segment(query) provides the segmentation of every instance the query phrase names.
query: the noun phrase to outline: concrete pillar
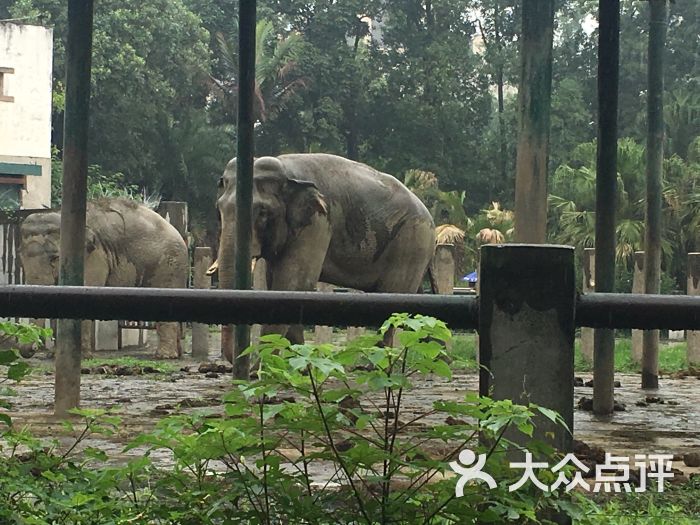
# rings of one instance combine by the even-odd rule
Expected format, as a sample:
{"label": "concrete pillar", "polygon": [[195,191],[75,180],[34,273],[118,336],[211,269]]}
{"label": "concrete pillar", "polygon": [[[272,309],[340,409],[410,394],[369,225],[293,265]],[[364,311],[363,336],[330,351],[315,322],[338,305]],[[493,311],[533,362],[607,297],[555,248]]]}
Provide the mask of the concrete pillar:
{"label": "concrete pillar", "polygon": [[[595,248],[584,248],[583,271],[583,277],[582,290],[584,294],[594,293],[595,287]],[[593,362],[594,348],[594,332],[593,328],[581,327],[581,350],[583,355],[588,362]]]}
{"label": "concrete pillar", "polygon": [[433,265],[439,294],[453,294],[454,286],[455,262],[455,248],[454,244],[437,244],[436,251],[433,260]]}
{"label": "concrete pillar", "polygon": [[[266,261],[263,259],[257,259],[253,272],[252,281],[253,279],[253,290],[267,290],[267,270]],[[262,325],[258,324],[251,325],[251,344],[257,344],[260,338]]]}
{"label": "concrete pillar", "polygon": [[[207,275],[207,270],[212,262],[212,252],[210,247],[196,247],[194,251],[193,272],[193,287],[201,289],[211,289],[211,276]],[[209,357],[209,328],[207,324],[197,323],[192,323],[192,358],[206,361]]]}
{"label": "concrete pillar", "polygon": [[[634,255],[634,267],[632,293],[637,294],[645,294],[644,264],[644,251],[637,251]],[[635,363],[641,363],[643,352],[643,330],[632,330],[632,357]]]}
{"label": "concrete pillar", "polygon": [[[361,336],[365,333],[365,327],[346,327],[346,341],[348,343]],[[349,292],[354,293],[363,293],[361,290],[350,289]]]}
{"label": "concrete pillar", "polygon": [[177,230],[182,236],[187,243],[188,237],[188,206],[186,202],[168,201],[161,201],[158,208],[158,213],[177,229]]}
{"label": "concrete pillar", "polygon": [[[687,294],[696,296],[700,295],[700,252],[688,253],[688,273]],[[700,367],[700,331],[696,330],[687,330],[687,357],[690,367]]]}
{"label": "concrete pillar", "polygon": [[[329,343],[332,341],[333,327],[329,326],[315,326],[315,344],[322,344]],[[318,282],[317,287],[317,291],[322,292],[332,292],[335,286],[325,283]]]}
{"label": "concrete pillar", "polygon": [[[509,244],[505,245],[486,245],[481,247],[479,343],[480,363],[484,366],[480,371],[480,396],[490,396],[496,400],[509,399],[518,404],[534,403],[558,412],[572,431],[573,427],[574,390],[573,385],[574,363],[574,329],[575,293],[574,249],[569,247],[546,245]],[[562,452],[572,452],[572,435],[564,429],[538,414],[533,438],[549,442]],[[530,438],[513,432],[505,436],[527,447]]]}
{"label": "concrete pillar", "polygon": [[120,336],[121,338],[121,347],[127,347],[132,346],[143,347],[143,330],[139,329],[129,328],[122,328]]}
{"label": "concrete pillar", "polygon": [[118,340],[119,338],[118,333],[119,329],[118,325],[118,321],[99,321],[95,321],[95,350],[118,350]]}

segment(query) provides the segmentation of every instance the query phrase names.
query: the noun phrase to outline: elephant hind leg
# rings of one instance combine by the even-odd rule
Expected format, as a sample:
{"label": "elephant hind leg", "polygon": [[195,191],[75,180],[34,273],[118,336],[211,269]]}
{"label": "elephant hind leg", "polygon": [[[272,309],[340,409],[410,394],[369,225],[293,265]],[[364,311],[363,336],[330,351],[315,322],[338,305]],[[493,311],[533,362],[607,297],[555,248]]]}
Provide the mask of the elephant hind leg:
{"label": "elephant hind leg", "polygon": [[83,359],[88,359],[93,357],[95,349],[95,322],[90,320],[83,320],[81,323],[81,354]]}
{"label": "elephant hind leg", "polygon": [[182,348],[180,342],[178,323],[157,323],[156,327],[158,335],[158,346],[155,353],[155,357],[158,359],[179,359],[182,355]]}

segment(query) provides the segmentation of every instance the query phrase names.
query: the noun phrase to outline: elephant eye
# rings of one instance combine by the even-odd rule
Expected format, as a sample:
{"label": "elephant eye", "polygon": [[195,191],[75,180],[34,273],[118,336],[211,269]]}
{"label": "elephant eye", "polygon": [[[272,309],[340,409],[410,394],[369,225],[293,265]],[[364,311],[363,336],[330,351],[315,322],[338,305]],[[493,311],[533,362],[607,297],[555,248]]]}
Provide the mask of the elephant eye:
{"label": "elephant eye", "polygon": [[218,181],[218,188],[223,188],[225,184],[224,178],[225,177],[221,176]]}

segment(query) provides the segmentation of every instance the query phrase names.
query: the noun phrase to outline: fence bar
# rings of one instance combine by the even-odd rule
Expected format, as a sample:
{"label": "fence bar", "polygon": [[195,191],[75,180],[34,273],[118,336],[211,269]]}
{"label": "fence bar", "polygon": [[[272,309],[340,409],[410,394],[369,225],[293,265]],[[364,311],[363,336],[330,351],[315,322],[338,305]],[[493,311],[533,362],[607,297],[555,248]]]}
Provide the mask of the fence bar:
{"label": "fence bar", "polygon": [[0,287],[0,316],[47,317],[82,319],[109,319],[163,321],[188,321],[212,324],[320,324],[344,326],[378,326],[393,313],[400,312],[416,313],[432,316],[445,321],[451,329],[476,329],[478,321],[477,297],[461,296],[442,296],[422,294],[368,294],[238,290],[212,290],[110,287],[65,287],[14,285]]}
{"label": "fence bar", "polygon": [[693,330],[700,329],[700,297],[686,296],[675,296],[648,294],[619,294],[598,293],[579,297],[576,310],[576,325],[597,328],[671,329],[676,330],[684,329]]}
{"label": "fence bar", "polygon": [[[249,290],[252,285],[251,262],[251,240],[253,216],[252,206],[254,149],[254,127],[255,119],[254,108],[256,65],[256,0],[240,0],[239,5],[239,78],[238,103],[238,139],[236,191],[236,241],[234,283],[236,289]],[[239,355],[250,343],[250,326],[240,325],[235,327],[234,355],[232,359],[234,378],[247,380],[249,372],[249,357]]]}
{"label": "fence bar", "polygon": [[[615,266],[617,171],[617,140],[618,130],[617,123],[619,88],[619,52],[620,0],[599,0],[598,17],[599,21],[597,85],[598,113],[597,155],[596,166],[595,262],[596,270],[595,291],[602,293],[614,292]],[[614,330],[596,330],[594,334],[594,368],[593,412],[600,415],[612,413],[614,404],[613,397],[614,387]]]}
{"label": "fence bar", "polygon": [[[66,47],[66,105],[64,125],[63,178],[59,275],[59,285],[81,285],[84,281],[85,224],[86,220],[86,185],[88,154],[88,131],[93,23],[93,0],[69,0],[68,5],[68,35]],[[81,322],[63,320],[58,323],[57,332],[55,387],[55,415],[66,416],[67,411],[80,405]],[[51,314],[31,317],[52,317]]]}

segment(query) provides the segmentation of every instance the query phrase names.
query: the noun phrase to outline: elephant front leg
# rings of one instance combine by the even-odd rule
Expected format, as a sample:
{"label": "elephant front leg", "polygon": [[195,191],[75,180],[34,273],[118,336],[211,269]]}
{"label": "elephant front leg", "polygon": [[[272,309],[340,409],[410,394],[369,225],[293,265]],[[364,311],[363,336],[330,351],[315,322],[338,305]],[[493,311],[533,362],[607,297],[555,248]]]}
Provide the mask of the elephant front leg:
{"label": "elephant front leg", "polygon": [[180,341],[178,323],[157,323],[156,327],[158,336],[158,346],[155,353],[155,357],[158,359],[177,359],[181,357],[182,353],[182,349]]}

